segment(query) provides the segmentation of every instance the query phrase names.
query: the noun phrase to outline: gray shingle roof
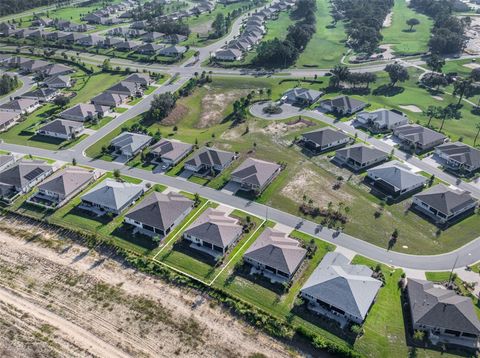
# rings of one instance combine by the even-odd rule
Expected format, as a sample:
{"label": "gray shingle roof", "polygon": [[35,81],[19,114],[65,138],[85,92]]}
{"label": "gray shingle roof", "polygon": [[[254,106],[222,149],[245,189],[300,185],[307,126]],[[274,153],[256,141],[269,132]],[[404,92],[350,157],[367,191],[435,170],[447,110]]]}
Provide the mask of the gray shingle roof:
{"label": "gray shingle roof", "polygon": [[149,143],[153,138],[147,135],[129,132],[124,132],[117,136],[111,141],[111,145],[123,151],[128,151],[134,153]]}
{"label": "gray shingle roof", "polygon": [[143,192],[143,186],[135,184],[118,182],[112,179],[105,179],[87,193],[82,196],[80,199],[116,210],[118,210],[132,201],[138,195]]}
{"label": "gray shingle roof", "polygon": [[192,150],[193,146],[189,144],[178,141],[172,140],[162,139],[150,148],[151,153],[173,161],[174,161],[180,156],[184,153]]}
{"label": "gray shingle roof", "polygon": [[38,187],[41,190],[57,193],[64,196],[68,196],[76,191],[94,179],[94,173],[85,169],[77,167],[69,167],[58,172],[53,175],[42,182]]}
{"label": "gray shingle roof", "polygon": [[74,116],[79,116],[83,118],[92,117],[94,116],[100,111],[104,112],[108,110],[108,107],[93,105],[95,104],[79,104],[67,109],[60,113],[59,116],[67,115]]}
{"label": "gray shingle roof", "polygon": [[141,223],[163,230],[170,228],[175,222],[179,218],[193,206],[193,201],[180,194],[172,192],[165,194],[153,192],[141,202],[127,213],[126,217]]}
{"label": "gray shingle roof", "polygon": [[148,74],[142,73],[134,73],[127,77],[123,82],[131,82],[136,83],[142,85],[147,85],[150,81],[151,83],[151,78]]}
{"label": "gray shingle roof", "polygon": [[409,140],[409,141],[418,143],[424,146],[437,141],[447,139],[443,134],[422,126],[413,124],[411,125],[406,125],[398,127],[394,130],[395,135],[401,136]]}
{"label": "gray shingle roof", "polygon": [[303,260],[307,251],[299,245],[298,241],[289,237],[284,233],[275,230],[267,227],[256,240],[248,249],[243,256],[251,259],[279,270],[290,275],[295,272]]}
{"label": "gray shingle roof", "polygon": [[419,194],[414,197],[420,200],[444,214],[448,216],[456,212],[462,208],[469,206],[478,200],[474,199],[468,192],[462,192],[454,191],[442,184],[437,184],[437,185]]}
{"label": "gray shingle roof", "polygon": [[45,98],[51,95],[56,93],[57,91],[56,89],[46,88],[37,88],[37,89],[30,91],[27,92],[22,95],[22,97],[30,97],[41,98]]}
{"label": "gray shingle roof", "polygon": [[0,155],[0,167],[1,167],[9,163],[13,163],[15,159],[16,158],[12,155]]}
{"label": "gray shingle roof", "polygon": [[234,242],[242,232],[242,226],[238,224],[238,220],[227,216],[224,212],[210,208],[208,208],[193,222],[184,233],[201,239],[205,242],[224,248]]}
{"label": "gray shingle roof", "polygon": [[377,159],[379,160],[388,158],[388,154],[382,151],[375,148],[369,147],[362,144],[358,144],[344,149],[339,150],[338,149],[336,153],[347,158],[354,160],[360,163],[366,163]]}
{"label": "gray shingle roof", "polygon": [[0,111],[0,126],[11,121],[11,120],[16,118],[20,116],[19,115],[18,113],[8,112],[4,112]]}
{"label": "gray shingle roof", "polygon": [[366,103],[360,100],[347,96],[341,96],[331,99],[327,99],[321,102],[324,103],[329,104],[334,107],[338,108],[342,108],[344,110],[352,110],[360,106],[364,106],[367,104]]}
{"label": "gray shingle roof", "polygon": [[480,336],[480,323],[474,310],[473,304],[470,298],[457,295],[454,291],[434,286],[432,282],[410,278],[407,285],[410,304],[410,308],[413,322],[417,324],[463,332]]}
{"label": "gray shingle roof", "polygon": [[70,81],[70,76],[64,75],[59,75],[57,76],[53,76],[49,77],[44,80],[44,83],[48,85],[59,84],[68,84]]}
{"label": "gray shingle roof", "polygon": [[185,164],[190,165],[198,166],[202,164],[209,166],[219,165],[223,166],[231,161],[235,153],[220,150],[212,148],[204,147],[196,153],[194,157],[188,160],[187,160]]}
{"label": "gray shingle roof", "polygon": [[28,108],[33,105],[37,104],[38,102],[37,100],[24,98],[20,98],[0,105],[0,110],[3,109],[7,109],[11,110],[22,111]]}
{"label": "gray shingle roof", "polygon": [[319,130],[305,133],[302,136],[304,139],[312,142],[319,146],[325,146],[335,142],[341,140],[348,138],[348,136],[340,131],[329,128],[324,128]]}
{"label": "gray shingle roof", "polygon": [[324,302],[340,309],[347,313],[357,317],[365,318],[382,284],[380,281],[371,277],[372,272],[367,266],[361,265],[351,265],[346,257],[339,253],[328,252],[322,261],[309,278],[301,290],[311,296]]}
{"label": "gray shingle roof", "polygon": [[238,168],[233,171],[231,175],[239,179],[245,183],[262,186],[281,168],[278,164],[260,160],[252,158],[247,158]]}
{"label": "gray shingle roof", "polygon": [[375,123],[379,125],[379,127],[389,126],[392,123],[396,123],[400,121],[404,121],[406,125],[408,122],[408,118],[396,112],[390,110],[384,109],[379,109],[372,112],[367,112],[373,119],[371,120]]}
{"label": "gray shingle roof", "polygon": [[323,93],[323,92],[315,90],[302,88],[294,88],[285,92],[284,95],[292,100],[296,100],[299,98],[309,102],[313,102],[317,100]]}
{"label": "gray shingle roof", "polygon": [[52,121],[39,128],[39,130],[44,131],[67,135],[69,135],[73,133],[77,130],[83,127],[83,125],[81,122],[62,119],[56,119]]}
{"label": "gray shingle roof", "polygon": [[393,162],[386,163],[382,165],[368,170],[368,174],[374,175],[393,187],[398,191],[418,185],[422,183],[426,183],[427,179],[423,176],[418,174],[413,173],[408,167],[406,167],[397,161],[391,161]]}
{"label": "gray shingle roof", "polygon": [[42,161],[36,160],[31,161],[29,160],[21,160],[14,165],[6,169],[0,173],[0,183],[20,188],[24,188],[36,179],[45,173],[53,170],[51,165],[49,165]]}
{"label": "gray shingle roof", "polygon": [[459,142],[451,143],[442,144],[435,149],[442,152],[450,158],[458,162],[475,168],[480,167],[480,150]]}
{"label": "gray shingle roof", "polygon": [[92,98],[91,101],[92,103],[99,102],[104,102],[106,101],[116,106],[120,104],[124,101],[127,96],[125,95],[120,94],[116,93],[104,92]]}

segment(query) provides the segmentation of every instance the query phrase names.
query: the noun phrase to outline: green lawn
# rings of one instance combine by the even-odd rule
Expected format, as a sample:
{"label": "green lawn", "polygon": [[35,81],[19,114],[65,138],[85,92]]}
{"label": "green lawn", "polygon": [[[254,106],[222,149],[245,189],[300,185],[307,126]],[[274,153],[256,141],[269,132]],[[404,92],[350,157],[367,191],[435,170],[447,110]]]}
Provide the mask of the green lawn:
{"label": "green lawn", "polygon": [[326,28],[332,23],[333,19],[330,13],[329,0],[317,0],[316,25],[316,32],[298,59],[295,66],[299,68],[306,67],[313,67],[317,68],[328,69],[339,63],[343,55],[347,50],[344,44],[346,37],[344,26],[342,22],[338,22],[333,28]]}
{"label": "green lawn", "polygon": [[[432,25],[432,20],[428,17],[415,11],[408,7],[406,0],[396,0],[394,4],[392,22],[391,26],[383,29],[382,31],[383,39],[382,43],[393,45],[394,52],[398,55],[409,55],[426,52],[428,49],[428,41],[430,37],[430,32]],[[408,31],[410,26],[406,25],[406,21],[414,17],[420,21],[419,25],[414,27],[414,31],[412,32]]]}
{"label": "green lawn", "polygon": [[284,39],[287,33],[287,28],[295,22],[290,18],[290,13],[284,11],[279,14],[278,19],[270,20],[267,21],[266,26],[267,33],[265,35],[262,41],[271,40],[275,38]]}

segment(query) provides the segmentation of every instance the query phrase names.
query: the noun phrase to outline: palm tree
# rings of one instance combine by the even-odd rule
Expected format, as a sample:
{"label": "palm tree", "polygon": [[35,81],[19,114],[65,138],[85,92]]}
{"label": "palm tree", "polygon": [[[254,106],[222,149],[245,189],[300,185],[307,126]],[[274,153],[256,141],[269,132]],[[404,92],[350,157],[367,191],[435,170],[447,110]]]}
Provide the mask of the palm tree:
{"label": "palm tree", "polygon": [[476,143],[478,138],[480,134],[480,122],[476,124],[477,133],[476,134],[474,141],[474,146],[476,146]]}
{"label": "palm tree", "polygon": [[428,119],[427,127],[429,127],[433,118],[437,116],[440,112],[441,111],[441,107],[435,106],[428,106],[428,108],[422,113],[429,118]]}
{"label": "palm tree", "polygon": [[439,130],[440,132],[443,130],[444,124],[447,119],[451,119],[459,117],[459,113],[457,109],[452,105],[450,104],[441,110],[441,113],[440,118],[442,119],[441,126]]}

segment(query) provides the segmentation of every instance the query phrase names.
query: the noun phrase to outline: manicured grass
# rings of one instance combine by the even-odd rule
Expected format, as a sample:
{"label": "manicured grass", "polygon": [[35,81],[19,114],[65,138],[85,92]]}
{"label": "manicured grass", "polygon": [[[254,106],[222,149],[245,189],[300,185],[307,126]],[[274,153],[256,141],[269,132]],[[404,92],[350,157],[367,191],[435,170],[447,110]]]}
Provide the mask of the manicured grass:
{"label": "manicured grass", "polygon": [[97,72],[91,75],[80,72],[71,77],[76,80],[75,85],[68,90],[77,94],[72,99],[69,106],[80,103],[87,103],[92,98],[101,93],[110,87],[122,80],[125,76],[124,74]]}
{"label": "manicured grass", "polygon": [[95,124],[87,125],[87,127],[93,130],[97,130],[104,126],[114,119],[114,118],[115,117],[107,116],[102,118]]}
{"label": "manicured grass", "polygon": [[330,68],[339,63],[343,55],[347,50],[343,44],[346,39],[345,29],[343,23],[339,22],[332,28],[327,28],[328,25],[332,24],[333,19],[330,13],[330,6],[328,0],[317,0],[316,25],[316,32],[311,39],[305,49],[301,54],[295,65],[297,68],[308,67],[312,67],[326,69]]}
{"label": "manicured grass", "polygon": [[[127,108],[121,107],[117,107],[113,110],[118,113],[123,113],[127,111],[129,109]],[[132,105],[135,104],[134,102]],[[133,102],[136,100],[132,101]],[[141,100],[140,98],[139,100]]]}
{"label": "manicured grass", "polygon": [[[393,45],[394,52],[398,55],[408,55],[426,52],[428,49],[428,41],[430,37],[430,32],[432,25],[432,20],[426,16],[415,11],[408,7],[406,0],[396,0],[394,4],[392,22],[391,26],[383,29],[382,31],[383,39],[382,43]],[[414,27],[414,31],[410,32],[408,31],[410,27],[406,23],[407,19],[415,18],[419,20],[420,24]]]}
{"label": "manicured grass", "polygon": [[270,20],[267,21],[266,26],[267,33],[265,35],[262,41],[272,40],[272,39],[276,38],[280,39],[284,39],[287,33],[287,28],[295,22],[290,18],[290,13],[285,11],[279,13],[278,19]]}

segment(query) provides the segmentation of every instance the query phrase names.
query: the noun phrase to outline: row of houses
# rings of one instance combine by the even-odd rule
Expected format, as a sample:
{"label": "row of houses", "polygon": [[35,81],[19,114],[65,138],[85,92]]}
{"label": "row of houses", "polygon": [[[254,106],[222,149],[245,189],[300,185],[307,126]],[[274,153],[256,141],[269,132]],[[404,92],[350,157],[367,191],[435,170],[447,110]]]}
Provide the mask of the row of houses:
{"label": "row of houses", "polygon": [[251,14],[244,22],[239,36],[222,48],[216,51],[213,55],[218,61],[236,61],[241,59],[245,53],[249,51],[261,41],[266,32],[265,23],[268,20],[275,19],[281,11],[285,11],[291,8],[295,4],[295,0],[282,0],[274,4],[268,6]]}
{"label": "row of houses", "polygon": [[[352,121],[353,125],[367,130],[375,134],[385,134],[392,133],[401,148],[408,151],[421,154],[433,151],[445,169],[457,175],[472,175],[480,169],[480,150],[459,142],[449,143],[447,137],[441,133],[420,125],[412,124],[404,113],[396,110],[380,109],[372,111],[365,111],[366,102],[347,96],[341,96],[331,99],[319,100],[323,93],[315,90],[300,88],[294,88],[284,92],[280,102],[300,106],[310,106],[318,102],[318,108],[327,112],[347,116],[355,115]],[[321,151],[330,147],[324,148],[314,145],[312,149]]]}

